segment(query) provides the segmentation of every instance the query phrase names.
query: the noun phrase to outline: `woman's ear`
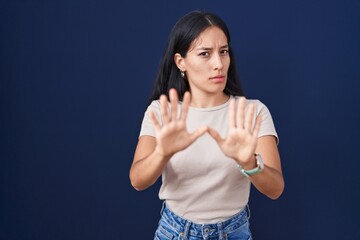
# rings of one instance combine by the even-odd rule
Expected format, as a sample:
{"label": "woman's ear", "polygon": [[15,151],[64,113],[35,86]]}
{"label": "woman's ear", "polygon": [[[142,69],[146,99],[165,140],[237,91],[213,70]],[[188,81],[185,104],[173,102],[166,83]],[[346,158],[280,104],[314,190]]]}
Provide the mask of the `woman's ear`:
{"label": "woman's ear", "polygon": [[179,69],[179,70],[184,72],[186,71],[185,66],[184,60],[180,53],[176,53],[174,56],[174,61],[176,65]]}

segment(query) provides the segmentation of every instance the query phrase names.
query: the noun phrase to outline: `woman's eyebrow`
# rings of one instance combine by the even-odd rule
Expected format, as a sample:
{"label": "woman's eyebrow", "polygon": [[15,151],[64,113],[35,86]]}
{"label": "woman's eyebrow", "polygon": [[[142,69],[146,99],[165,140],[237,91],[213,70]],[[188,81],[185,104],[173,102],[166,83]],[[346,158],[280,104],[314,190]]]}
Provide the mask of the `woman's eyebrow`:
{"label": "woman's eyebrow", "polygon": [[[208,47],[200,47],[198,48],[194,49],[196,50],[211,50],[214,48]],[[221,46],[220,49],[227,48],[229,47],[227,43],[226,45]]]}
{"label": "woman's eyebrow", "polygon": [[198,48],[194,49],[196,50],[212,50],[212,48],[210,47],[200,47]]}

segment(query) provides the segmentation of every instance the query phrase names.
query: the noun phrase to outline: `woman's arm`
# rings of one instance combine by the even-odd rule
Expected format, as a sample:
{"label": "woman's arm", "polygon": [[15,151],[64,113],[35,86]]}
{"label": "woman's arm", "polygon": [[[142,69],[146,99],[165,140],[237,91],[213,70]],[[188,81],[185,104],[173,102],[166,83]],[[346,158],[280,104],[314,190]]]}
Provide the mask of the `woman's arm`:
{"label": "woman's arm", "polygon": [[284,188],[284,182],[282,174],[279,153],[277,147],[276,138],[273,136],[265,136],[258,138],[258,134],[261,126],[262,116],[260,115],[256,117],[255,123],[253,126],[253,118],[255,114],[255,107],[253,103],[250,104],[246,115],[245,112],[246,98],[241,97],[237,108],[234,100],[231,101],[229,107],[229,132],[227,137],[224,140],[217,131],[210,128],[209,131],[210,135],[215,139],[225,155],[235,160],[243,169],[248,170],[252,169],[256,167],[256,162],[255,153],[260,154],[261,155],[265,165],[263,170],[257,174],[249,177],[250,180],[257,189],[271,199],[275,199],[280,196]]}
{"label": "woman's arm", "polygon": [[261,155],[264,163],[264,168],[259,174],[253,175],[249,178],[254,186],[262,193],[274,200],[278,198],[282,193],[284,189],[284,181],[281,168],[280,158],[277,146],[276,138],[273,136],[263,136],[258,139],[257,147],[255,152]]}
{"label": "woman's arm", "polygon": [[161,174],[167,163],[174,154],[186,148],[207,131],[207,127],[205,126],[198,129],[192,133],[188,133],[186,129],[186,121],[188,110],[190,103],[190,93],[186,92],[184,95],[180,113],[178,115],[178,96],[175,89],[171,89],[169,93],[170,97],[170,110],[168,110],[168,101],[166,96],[162,95],[160,98],[160,106],[162,123],[160,123],[153,112],[148,113],[156,131],[156,137],[146,136],[140,137],[136,148],[132,166],[130,170],[130,178],[132,186],[137,190],[143,190],[154,184]]}
{"label": "woman's arm", "polygon": [[156,147],[156,138],[149,136],[140,136],[135,152],[133,161],[132,165],[130,169],[130,178],[132,186],[138,191],[143,190],[154,184],[158,178],[161,174],[163,170],[171,156],[162,156],[159,152],[155,151]]}

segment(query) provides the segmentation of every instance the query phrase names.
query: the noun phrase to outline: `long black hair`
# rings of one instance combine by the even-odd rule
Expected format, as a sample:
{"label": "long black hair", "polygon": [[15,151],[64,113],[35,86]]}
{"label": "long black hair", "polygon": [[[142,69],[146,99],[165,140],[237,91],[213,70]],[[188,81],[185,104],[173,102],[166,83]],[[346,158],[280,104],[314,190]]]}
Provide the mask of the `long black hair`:
{"label": "long black hair", "polygon": [[164,51],[156,78],[152,94],[150,98],[150,102],[154,100],[159,99],[162,94],[168,95],[170,89],[175,88],[179,95],[179,99],[182,100],[184,93],[190,90],[190,87],[186,77],[182,78],[180,71],[174,61],[174,56],[177,52],[183,57],[185,57],[193,41],[207,28],[213,26],[219,27],[223,31],[227,38],[229,46],[230,65],[228,71],[227,82],[223,92],[228,95],[244,96],[240,83],[236,67],[235,60],[230,44],[230,35],[227,26],[221,18],[212,13],[197,11],[193,11],[188,13],[178,20],[172,29],[169,36],[167,46]]}

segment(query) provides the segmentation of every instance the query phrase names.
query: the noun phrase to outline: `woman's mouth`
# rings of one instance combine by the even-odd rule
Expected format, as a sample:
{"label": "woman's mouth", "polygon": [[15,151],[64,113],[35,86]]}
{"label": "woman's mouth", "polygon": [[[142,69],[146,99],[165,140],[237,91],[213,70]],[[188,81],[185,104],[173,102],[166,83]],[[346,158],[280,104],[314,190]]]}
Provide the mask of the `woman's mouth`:
{"label": "woman's mouth", "polygon": [[212,77],[210,78],[213,82],[218,83],[223,83],[225,80],[225,76],[221,75],[217,75],[219,76]]}

